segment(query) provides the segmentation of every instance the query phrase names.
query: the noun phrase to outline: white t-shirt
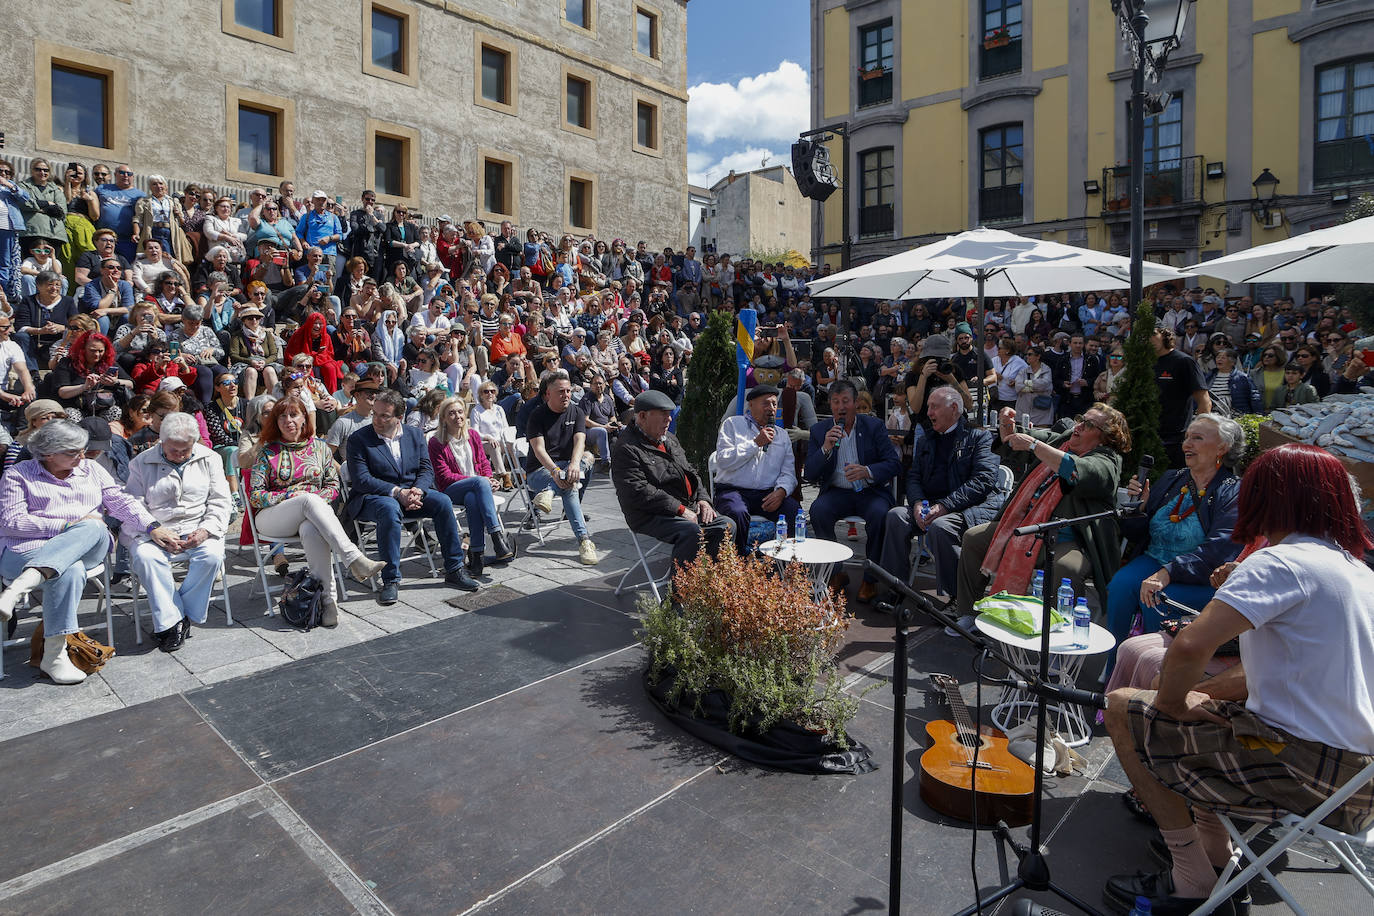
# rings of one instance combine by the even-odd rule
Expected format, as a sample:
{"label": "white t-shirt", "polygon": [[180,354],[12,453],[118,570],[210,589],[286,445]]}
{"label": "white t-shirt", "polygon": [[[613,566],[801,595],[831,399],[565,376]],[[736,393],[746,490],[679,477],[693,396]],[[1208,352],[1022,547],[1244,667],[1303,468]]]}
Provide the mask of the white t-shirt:
{"label": "white t-shirt", "polygon": [[5,340],[0,346],[0,386],[5,385],[15,364],[24,364],[25,358],[22,350],[14,340]]}
{"label": "white t-shirt", "polygon": [[1240,635],[1240,649],[1248,687],[1247,709],[1265,721],[1297,737],[1364,754],[1374,754],[1374,700],[1370,697],[1374,675],[1374,571],[1338,548],[1316,538],[1293,534],[1281,543],[1258,551],[1244,560],[1214,597],[1236,609],[1256,628]]}

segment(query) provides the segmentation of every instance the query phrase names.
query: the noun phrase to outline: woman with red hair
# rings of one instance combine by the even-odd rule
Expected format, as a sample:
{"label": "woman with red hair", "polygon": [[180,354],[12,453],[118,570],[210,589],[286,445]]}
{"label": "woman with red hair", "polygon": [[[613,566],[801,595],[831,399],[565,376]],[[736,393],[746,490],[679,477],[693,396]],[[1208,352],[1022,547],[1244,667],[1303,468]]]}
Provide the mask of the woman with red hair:
{"label": "woman with red hair", "polygon": [[339,390],[340,379],[347,368],[336,358],[330,335],[327,330],[324,315],[313,311],[291,336],[287,345],[285,354],[288,363],[298,354],[306,354],[312,358],[315,370],[330,394]]}
{"label": "woman with red hair", "polygon": [[45,382],[49,394],[70,411],[74,410],[81,416],[97,416],[118,420],[122,408],[132,394],[133,382],[129,375],[116,365],[114,346],[106,336],[96,331],[85,331],[74,340],[68,354],[60,360]]}
{"label": "woman with red hair", "polygon": [[[1242,479],[1234,540],[1245,544],[1262,537],[1269,542],[1238,565],[1197,618],[1178,634],[1166,654],[1158,691],[1125,688],[1109,694],[1105,720],[1119,759],[1141,801],[1157,823],[1172,860],[1172,869],[1153,875],[1119,875],[1108,880],[1107,895],[1126,906],[1139,894],[1151,898],[1156,912],[1190,912],[1208,896],[1230,853],[1229,837],[1214,811],[1268,820],[1285,811],[1306,816],[1374,759],[1374,572],[1362,560],[1374,544],[1361,518],[1357,488],[1339,460],[1319,447],[1292,444],[1268,451],[1255,460]],[[1374,824],[1374,786],[1365,785],[1323,822],[1346,832],[1360,832]],[[1201,685],[1204,668],[1220,646],[1238,636],[1241,663]]]}

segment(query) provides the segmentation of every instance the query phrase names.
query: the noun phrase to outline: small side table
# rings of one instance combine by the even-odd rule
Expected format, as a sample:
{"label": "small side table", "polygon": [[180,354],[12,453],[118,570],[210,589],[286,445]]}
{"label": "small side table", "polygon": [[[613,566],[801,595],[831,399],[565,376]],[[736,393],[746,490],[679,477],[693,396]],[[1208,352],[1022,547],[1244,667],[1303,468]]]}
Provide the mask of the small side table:
{"label": "small side table", "polygon": [[775,539],[759,544],[757,551],[772,558],[782,567],[791,562],[799,562],[807,567],[812,580],[814,599],[819,602],[824,599],[828,589],[829,580],[836,565],[841,564],[853,557],[853,550],[844,544],[817,538],[808,538],[801,542],[789,538],[782,541]]}
{"label": "small side table", "polygon": [[[1086,657],[1110,651],[1116,641],[1108,630],[1096,624],[1090,624],[1089,646],[1085,649],[1073,647],[1071,627],[1050,633],[1050,675],[1053,682],[1066,687],[1076,687],[1076,679]],[[974,623],[981,632],[1007,646],[1012,659],[1028,669],[1038,669],[1041,639],[1039,635],[1028,637],[1005,627],[985,615],[979,615]],[[992,712],[993,723],[1004,732],[1033,720],[1037,698],[1020,688],[1008,686],[1003,688],[1002,696]],[[1091,726],[1082,709],[1074,704],[1047,703],[1048,724],[1060,733],[1069,747],[1077,747],[1087,744],[1091,737]]]}

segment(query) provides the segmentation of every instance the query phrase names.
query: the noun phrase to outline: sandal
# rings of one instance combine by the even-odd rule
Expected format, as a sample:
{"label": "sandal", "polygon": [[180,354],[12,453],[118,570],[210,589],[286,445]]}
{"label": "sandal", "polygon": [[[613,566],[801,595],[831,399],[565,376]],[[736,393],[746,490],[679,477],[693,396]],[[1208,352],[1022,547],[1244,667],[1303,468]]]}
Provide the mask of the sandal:
{"label": "sandal", "polygon": [[1143,804],[1134,790],[1128,790],[1120,796],[1125,806],[1138,820],[1151,826],[1157,826],[1154,817]]}

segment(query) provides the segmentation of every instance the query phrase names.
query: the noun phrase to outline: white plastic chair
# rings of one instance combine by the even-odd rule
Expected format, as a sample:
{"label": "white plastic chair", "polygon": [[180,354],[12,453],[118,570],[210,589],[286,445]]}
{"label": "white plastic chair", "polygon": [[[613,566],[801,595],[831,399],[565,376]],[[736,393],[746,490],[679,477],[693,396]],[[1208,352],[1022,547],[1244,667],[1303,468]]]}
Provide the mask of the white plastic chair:
{"label": "white plastic chair", "polygon": [[[642,569],[645,581],[628,587],[639,588],[648,587],[654,596],[655,601],[662,601],[660,586],[664,586],[672,580],[672,560],[669,556],[668,567],[662,576],[655,577],[649,566],[650,561],[667,550],[669,546],[666,542],[656,541],[648,551],[644,551],[635,532],[628,529],[637,554],[637,562],[628,569],[622,576],[613,593],[617,598],[627,589],[626,582],[634,574]],[[614,489],[613,472],[607,472],[613,489]]]}
{"label": "white plastic chair", "polygon": [[[244,504],[244,515],[248,523],[255,562],[258,574],[258,582],[250,585],[249,599],[253,598],[259,583],[262,589],[266,608],[264,616],[270,616],[276,613],[273,603],[273,593],[268,581],[266,570],[266,553],[263,548],[264,540],[256,528],[255,512],[248,499],[247,478],[238,464],[238,456],[236,452],[231,459],[231,470],[239,475],[245,495]],[[338,594],[341,598],[347,595],[346,587],[339,558],[334,556],[331,563],[337,580]],[[301,544],[299,536],[282,536],[273,538],[267,543],[284,544]]]}
{"label": "white plastic chair", "polygon": [[[141,584],[136,574],[131,569],[133,616],[134,629],[137,644],[141,644],[143,640],[143,633],[140,621],[140,606]],[[219,570],[221,593],[221,599],[225,610],[226,626],[233,626],[231,605],[227,589],[227,578],[225,574],[225,563],[222,559]],[[189,560],[183,556],[169,554],[168,558],[173,570],[189,567]],[[151,606],[149,612],[151,620]]]}
{"label": "white plastic chair", "polygon": [[[1345,871],[1349,872],[1370,895],[1374,897],[1374,876],[1349,847],[1353,844],[1374,848],[1374,827],[1357,834],[1349,834],[1322,825],[1321,821],[1357,791],[1374,780],[1374,761],[1360,771],[1309,815],[1285,814],[1276,821],[1263,820],[1255,822],[1243,833],[1235,826],[1234,819],[1245,819],[1235,815],[1217,815],[1230,835],[1234,850],[1213,891],[1204,904],[1194,911],[1194,916],[1210,913],[1257,875],[1261,875],[1293,911],[1301,916],[1306,912],[1268,868],[1269,864],[1296,842],[1306,838],[1322,844],[1333,853]],[[1275,843],[1262,853],[1256,853],[1249,844],[1273,823],[1285,830]],[[1237,871],[1242,860],[1248,860],[1249,864]]]}
{"label": "white plastic chair", "polygon": [[[439,574],[434,559],[434,552],[424,526],[429,519],[423,517],[417,518],[401,518],[402,531],[411,533],[410,548],[413,552],[419,542],[419,552],[407,553],[403,546],[398,564],[422,557],[428,563],[431,577],[437,578]],[[366,531],[370,530],[372,534],[371,540],[373,547],[377,549],[376,527],[374,522],[355,517],[352,521],[355,531],[359,548],[365,550],[368,539]],[[345,504],[349,498],[347,484],[340,481],[340,498]],[[435,544],[438,541],[436,531]],[[370,582],[370,587],[376,587]]]}
{"label": "white plastic chair", "polygon": [[[82,628],[83,631],[104,630],[109,644],[113,646],[115,640],[113,628],[112,603],[110,592],[109,569],[114,560],[111,552],[105,562],[86,572],[87,583],[95,582],[97,590],[97,608],[103,602],[105,623]],[[16,636],[15,638],[3,640],[3,648],[30,644],[32,636]],[[5,677],[3,661],[3,649],[0,649],[0,680]],[[35,615],[36,619],[41,619],[41,615]],[[8,623],[0,625],[6,627]]]}

